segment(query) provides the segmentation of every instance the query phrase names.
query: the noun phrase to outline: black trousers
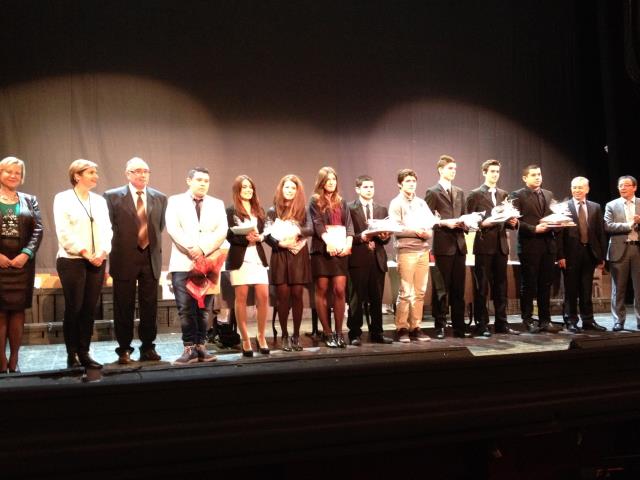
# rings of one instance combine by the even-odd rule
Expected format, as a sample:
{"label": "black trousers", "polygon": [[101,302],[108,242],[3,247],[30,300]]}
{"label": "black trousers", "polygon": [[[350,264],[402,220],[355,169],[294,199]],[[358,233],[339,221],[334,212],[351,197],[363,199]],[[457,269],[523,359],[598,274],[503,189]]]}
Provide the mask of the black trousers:
{"label": "black trousers", "polygon": [[58,258],[56,264],[59,277],[62,285],[65,302],[65,308],[63,326],[63,331],[67,353],[88,353],[93,331],[95,311],[104,281],[106,261],[100,267],[96,267],[89,262],[83,259]]}
{"label": "black trousers", "polygon": [[131,345],[133,338],[136,295],[136,288],[138,292],[139,313],[140,319],[138,330],[138,335],[141,342],[140,352],[144,352],[154,348],[154,343],[157,333],[157,315],[158,279],[154,276],[148,248],[143,251],[139,251],[129,260],[130,276],[126,280],[114,278],[113,283],[114,305],[114,324],[115,334],[118,344],[116,351],[119,355],[127,351],[133,352]]}
{"label": "black trousers", "polygon": [[349,330],[349,338],[352,339],[361,335],[363,323],[363,306],[365,302],[369,302],[369,311],[371,323],[370,334],[375,335],[382,335],[383,331],[382,318],[382,302],[384,286],[385,272],[380,271],[372,254],[371,262],[369,265],[360,267],[349,267],[349,275],[351,284],[349,302],[349,312],[347,321],[347,325]]}
{"label": "black trousers", "polygon": [[508,256],[497,252],[496,254],[475,254],[475,265],[472,269],[473,276],[474,298],[474,313],[476,321],[479,327],[486,327],[489,323],[489,319],[487,307],[488,293],[490,287],[495,314],[495,326],[503,327],[507,325],[506,305],[507,303],[507,266]]}
{"label": "black trousers", "polygon": [[537,298],[538,314],[539,320],[546,323],[551,321],[550,308],[550,296],[555,266],[555,254],[545,253],[523,253],[519,254],[521,275],[521,294],[520,299],[521,315],[524,322],[529,324],[533,319],[533,299]]}
{"label": "black trousers", "polygon": [[565,295],[563,307],[563,315],[565,322],[576,323],[578,319],[578,306],[583,324],[593,323],[593,312],[592,293],[593,277],[597,262],[592,253],[588,245],[579,244],[575,253],[575,258],[568,262],[563,274],[564,282]]}
{"label": "black trousers", "polygon": [[[465,308],[464,301],[465,278],[466,272],[465,255],[459,253],[452,255],[435,255],[435,266],[440,275],[440,279],[432,278],[432,311],[435,318],[435,328],[444,328],[446,325],[446,318],[449,305],[451,310],[451,318],[454,331],[461,334],[465,330],[464,315]],[[441,285],[435,286],[441,281]]]}

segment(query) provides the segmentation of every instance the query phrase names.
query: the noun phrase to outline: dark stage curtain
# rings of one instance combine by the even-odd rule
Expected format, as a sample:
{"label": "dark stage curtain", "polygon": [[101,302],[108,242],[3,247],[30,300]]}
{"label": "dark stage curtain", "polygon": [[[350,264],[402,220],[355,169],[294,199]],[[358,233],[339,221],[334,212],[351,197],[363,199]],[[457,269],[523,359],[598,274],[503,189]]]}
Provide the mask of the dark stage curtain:
{"label": "dark stage curtain", "polygon": [[493,157],[503,161],[502,186],[509,190],[521,187],[521,167],[532,162],[542,165],[545,183],[560,199],[569,196],[569,180],[578,173],[592,177],[592,188],[606,200],[611,182],[603,162],[604,135],[598,41],[597,9],[592,2],[545,0],[516,2],[508,0],[464,1],[247,1],[35,1],[1,1],[0,30],[3,75],[0,81],[0,156],[17,155],[28,164],[24,191],[39,195],[47,233],[37,263],[41,270],[53,270],[56,244],[52,220],[53,194],[68,187],[66,170],[71,160],[87,157],[100,165],[99,191],[124,183],[124,162],[136,154],[152,165],[152,184],[170,195],[185,190],[184,175],[190,166],[205,165],[213,172],[211,193],[229,203],[231,180],[241,172],[254,176],[264,205],[270,203],[277,180],[286,173],[301,174],[309,194],[318,168],[329,164],[338,168],[345,197],[353,199],[353,178],[366,172],[375,176],[378,200],[386,204],[397,192],[394,172],[406,166],[418,171],[420,193],[436,181],[435,161],[444,152],[458,158],[458,184],[467,190],[481,184],[480,162]]}

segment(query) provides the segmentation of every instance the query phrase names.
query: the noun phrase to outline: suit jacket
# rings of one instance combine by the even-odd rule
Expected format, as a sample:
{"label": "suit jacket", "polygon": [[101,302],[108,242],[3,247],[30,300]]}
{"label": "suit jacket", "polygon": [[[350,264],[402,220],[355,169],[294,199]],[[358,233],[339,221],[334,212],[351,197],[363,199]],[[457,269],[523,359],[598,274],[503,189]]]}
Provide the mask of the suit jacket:
{"label": "suit jacket", "polygon": [[[235,270],[240,268],[244,260],[245,253],[249,243],[245,235],[237,235],[233,233],[230,227],[239,224],[235,221],[236,215],[235,206],[226,207],[226,212],[227,222],[229,226],[226,238],[230,244],[230,248],[225,263],[225,270]],[[268,266],[265,253],[261,243],[256,243],[257,251],[264,267]],[[264,219],[258,219],[257,224],[258,232],[262,233],[264,229]]]}
{"label": "suit jacket", "polygon": [[520,211],[521,215],[518,227],[518,239],[517,248],[518,254],[538,254],[547,253],[556,254],[557,249],[554,231],[550,230],[544,233],[535,233],[536,226],[540,223],[540,219],[553,213],[550,208],[553,197],[553,192],[546,190],[542,190],[545,201],[545,207],[543,212],[540,208],[536,193],[526,187],[524,187],[516,191],[510,193],[509,198],[513,200],[514,206]]}
{"label": "suit jacket", "polygon": [[[326,226],[330,224],[329,212],[321,213],[317,205],[316,199],[312,196],[309,202],[309,216],[313,226],[313,233],[310,254],[319,253],[326,254],[326,245],[321,236],[326,232]],[[348,206],[344,198],[341,203],[341,220],[346,229],[346,236],[353,236],[354,232],[353,225]]]}
{"label": "suit jacket", "polygon": [[[606,241],[604,230],[603,217],[600,205],[594,202],[586,200],[587,214],[588,240],[591,252],[595,260],[599,263],[604,260]],[[557,243],[558,250],[557,259],[566,259],[568,264],[573,264],[580,240],[580,235],[578,226],[563,228],[560,232]],[[573,221],[578,225],[578,215],[573,198],[567,202],[569,207]]]}
{"label": "suit jacket", "polygon": [[[131,255],[136,254],[138,238],[138,220],[135,202],[128,185],[106,191],[103,195],[107,203],[113,231],[112,248],[109,258],[109,273],[114,279],[127,280],[133,273],[130,267],[130,261]],[[158,279],[161,273],[162,265],[162,247],[161,234],[165,226],[165,215],[167,203],[167,197],[156,189],[146,187],[147,206],[146,210],[148,229],[150,258],[154,277]]]}
{"label": "suit jacket", "polygon": [[[463,190],[456,186],[452,186],[452,191],[453,203],[440,183],[438,183],[426,190],[425,200],[431,211],[436,215],[436,210],[442,219],[450,219],[459,217],[465,213],[465,200]],[[453,255],[457,252],[466,256],[467,250],[463,228],[452,229],[435,225],[433,229],[433,236],[432,253],[435,255]]]}
{"label": "suit jacket", "polygon": [[[625,242],[631,229],[627,222],[624,207],[625,200],[622,197],[606,203],[604,217],[605,230],[609,235],[609,243],[607,253],[607,260],[613,262],[619,261],[623,255],[626,247]],[[635,198],[635,213],[640,215],[640,199]]]}
{"label": "suit jacket", "polygon": [[[499,253],[505,255],[509,255],[509,244],[506,231],[510,226],[505,223],[501,223],[486,227],[481,227],[476,233],[474,241],[473,250],[473,254],[484,254],[491,255]],[[483,184],[478,188],[472,190],[467,198],[466,209],[468,213],[485,211],[484,219],[491,216],[491,212],[494,206],[492,200],[491,194],[487,185]],[[496,202],[499,204],[504,201],[508,194],[505,190],[496,188]]]}
{"label": "suit jacket", "polygon": [[[348,204],[350,213],[354,228],[354,234],[352,252],[349,258],[349,267],[360,267],[368,265],[372,261],[372,256],[367,243],[363,242],[361,237],[361,233],[368,228],[362,204],[358,199]],[[375,247],[375,260],[380,271],[385,272],[388,270],[387,263],[387,256],[384,245],[388,243],[390,238],[384,241],[378,237],[374,237]],[[377,219],[383,219],[388,217],[388,212],[387,208],[374,202],[373,207],[372,218]]]}
{"label": "suit jacket", "polygon": [[226,238],[228,226],[224,205],[222,201],[213,197],[206,195],[202,201],[200,219],[197,216],[191,192],[187,192],[169,197],[165,218],[167,230],[172,240],[172,248],[169,267],[169,272],[187,272],[191,270],[193,263],[187,253],[187,249],[197,247],[201,249],[205,255],[209,256],[222,245]]}
{"label": "suit jacket", "polygon": [[[19,227],[19,238],[20,248],[26,248],[33,252],[34,256],[38,249],[42,240],[43,232],[43,226],[39,206],[36,197],[25,193],[17,192],[19,207],[18,221]],[[0,234],[2,225],[2,216],[0,212]]]}

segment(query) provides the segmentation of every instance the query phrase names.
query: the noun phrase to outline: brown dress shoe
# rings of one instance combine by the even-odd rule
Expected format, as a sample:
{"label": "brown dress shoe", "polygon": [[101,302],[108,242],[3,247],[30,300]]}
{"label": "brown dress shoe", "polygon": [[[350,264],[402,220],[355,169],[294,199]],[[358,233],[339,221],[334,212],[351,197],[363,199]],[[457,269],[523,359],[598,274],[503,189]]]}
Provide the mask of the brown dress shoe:
{"label": "brown dress shoe", "polygon": [[129,351],[125,351],[125,352],[120,353],[118,359],[118,364],[122,365],[126,365],[131,363],[132,362]]}
{"label": "brown dress shoe", "polygon": [[160,361],[162,357],[158,354],[154,348],[151,349],[143,351],[140,352],[139,360],[140,362],[147,361]]}

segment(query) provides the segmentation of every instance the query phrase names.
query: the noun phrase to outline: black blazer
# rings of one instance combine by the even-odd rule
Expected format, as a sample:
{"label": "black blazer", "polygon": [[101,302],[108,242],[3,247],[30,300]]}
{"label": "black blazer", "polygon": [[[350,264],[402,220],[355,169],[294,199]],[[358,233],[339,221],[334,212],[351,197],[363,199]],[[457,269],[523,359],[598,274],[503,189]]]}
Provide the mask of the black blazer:
{"label": "black blazer", "polygon": [[[425,201],[434,214],[438,213],[441,219],[449,219],[459,217],[465,213],[465,200],[463,190],[456,186],[452,186],[453,203],[444,189],[441,184],[438,183],[426,190]],[[432,253],[435,255],[453,255],[457,252],[466,255],[467,250],[464,232],[462,228],[451,229],[434,225],[433,232]]]}
{"label": "black blazer", "polygon": [[[43,232],[43,227],[40,210],[36,197],[25,193],[17,192],[20,211],[18,215],[19,232],[20,248],[26,248],[33,252],[35,259],[35,254],[39,248],[42,240]],[[2,218],[0,213],[0,235],[2,226]]]}
{"label": "black blazer", "polygon": [[[316,199],[312,196],[309,203],[309,216],[313,226],[313,233],[310,254],[319,253],[326,254],[326,245],[322,238],[322,234],[326,233],[326,226],[330,225],[328,212],[323,214],[319,211]],[[354,229],[349,209],[345,200],[343,199],[341,203],[341,217],[342,223],[345,227],[347,236],[354,236]]]}
{"label": "black blazer", "polygon": [[[103,196],[106,200],[113,232],[112,247],[109,257],[109,273],[115,279],[126,280],[134,273],[130,267],[130,257],[136,253],[138,248],[138,219],[134,201],[128,185],[105,191]],[[162,265],[162,247],[161,234],[165,227],[165,213],[167,205],[167,197],[160,191],[147,187],[147,206],[146,210],[148,227],[150,256],[154,278],[158,279],[161,273]]]}
{"label": "black blazer", "polygon": [[[299,226],[301,231],[300,237],[305,238],[311,236],[313,233],[313,228],[308,214],[305,214],[304,224]],[[286,251],[288,249],[279,247],[279,240],[274,239],[271,235],[265,235],[264,240],[271,248],[273,252]],[[268,209],[266,216],[272,222],[276,220],[277,216],[276,211],[274,205]]]}
{"label": "black blazer", "polygon": [[556,254],[557,250],[554,230],[550,230],[544,233],[535,233],[536,226],[540,223],[540,219],[553,213],[550,208],[553,197],[552,191],[542,190],[545,201],[545,210],[541,211],[537,198],[537,194],[527,187],[525,187],[510,193],[509,198],[513,200],[514,206],[520,211],[521,217],[519,220],[517,250],[518,254],[538,254],[547,253]]}
{"label": "black blazer", "polygon": [[[473,254],[484,254],[491,255],[499,253],[505,255],[509,255],[509,244],[506,231],[506,228],[513,228],[505,223],[501,223],[486,227],[481,227],[476,233],[474,241],[473,250]],[[492,200],[488,185],[483,184],[478,188],[472,190],[467,198],[466,209],[467,213],[486,211],[483,219],[489,217],[494,206]],[[504,190],[496,188],[496,199],[498,205],[507,197],[508,193]]]}
{"label": "black blazer", "polygon": [[[591,252],[598,263],[604,261],[607,244],[606,236],[604,232],[604,226],[602,210],[600,205],[594,202],[586,200],[587,214],[588,239]],[[557,244],[558,248],[557,259],[566,259],[569,264],[573,263],[580,239],[578,224],[578,216],[573,198],[568,203],[569,209],[576,226],[564,228],[560,231]]]}
{"label": "black blazer", "polygon": [[[354,228],[354,234],[352,252],[349,258],[349,267],[360,267],[369,265],[372,258],[371,252],[368,247],[368,244],[362,241],[361,233],[367,229],[367,225],[362,205],[358,199],[348,204]],[[374,237],[375,247],[375,258],[378,268],[383,272],[388,271],[387,262],[387,256],[384,245],[388,243],[390,238],[384,241],[378,237]],[[372,218],[377,219],[383,219],[388,217],[388,212],[387,208],[374,202],[373,207]]]}
{"label": "black blazer", "polygon": [[[226,270],[235,270],[239,269],[244,261],[245,252],[249,244],[245,235],[237,235],[232,232],[231,227],[239,225],[238,218],[236,214],[235,206],[231,205],[226,208],[227,220],[229,227],[227,233],[227,240],[230,244],[230,248],[225,263]],[[267,267],[268,265],[265,253],[262,245],[259,241],[256,245],[258,254],[262,262],[263,266]],[[257,224],[258,232],[264,231],[264,220],[258,219]]]}

